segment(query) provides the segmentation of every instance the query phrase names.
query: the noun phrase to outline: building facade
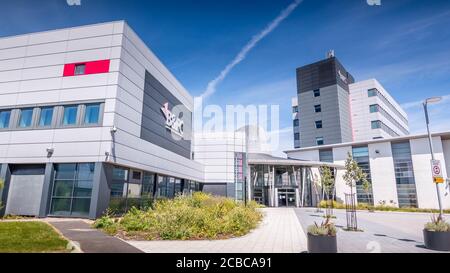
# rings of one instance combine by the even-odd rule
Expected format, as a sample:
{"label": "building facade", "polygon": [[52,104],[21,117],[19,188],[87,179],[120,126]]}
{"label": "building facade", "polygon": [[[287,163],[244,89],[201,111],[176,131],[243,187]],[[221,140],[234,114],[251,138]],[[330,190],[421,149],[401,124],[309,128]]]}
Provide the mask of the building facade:
{"label": "building facade", "polygon": [[5,185],[0,197],[5,206],[0,213],[36,216],[99,217],[108,207],[120,211],[133,205],[144,206],[154,197],[171,197],[179,192],[199,190],[204,179],[204,166],[193,159],[192,125],[193,98],[124,21],[114,22],[10,37],[0,38],[0,178]]}
{"label": "building facade", "polygon": [[408,117],[406,113],[401,107],[390,95],[376,79],[370,79],[369,80],[361,81],[350,85],[350,93],[353,131],[354,141],[363,141],[373,139],[388,138],[409,135]]}
{"label": "building facade", "polygon": [[292,101],[294,137],[294,148],[301,148],[349,142],[409,135],[408,119],[407,115],[377,80],[373,79],[357,82],[351,76],[334,56],[330,55],[327,59],[298,68],[297,75],[298,94]]}
{"label": "building facade", "polygon": [[[361,168],[368,176],[371,186],[370,192],[364,191],[360,183],[356,184],[357,201],[377,205],[385,205],[399,207],[415,207],[427,209],[437,209],[438,205],[435,185],[432,176],[431,158],[427,135],[415,135],[390,138],[345,143],[304,148],[286,151],[289,158],[294,159],[332,162],[343,166],[349,153],[356,160]],[[433,134],[433,145],[436,159],[441,161],[444,178],[450,174],[450,132]],[[343,202],[346,194],[351,192],[342,177],[344,170],[338,168],[336,176],[336,194],[337,200]],[[444,208],[450,209],[450,189],[448,182],[439,185]],[[316,169],[316,174],[319,175]]]}

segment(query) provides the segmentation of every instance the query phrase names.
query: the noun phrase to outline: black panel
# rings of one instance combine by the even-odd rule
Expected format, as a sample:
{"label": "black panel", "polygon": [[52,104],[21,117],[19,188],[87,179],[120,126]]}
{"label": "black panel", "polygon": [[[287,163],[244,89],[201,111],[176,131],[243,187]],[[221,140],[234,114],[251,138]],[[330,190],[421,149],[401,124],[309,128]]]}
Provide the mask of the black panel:
{"label": "black panel", "polygon": [[[348,84],[354,83],[354,79],[352,75],[347,72],[346,70],[335,57],[327,59],[301,67],[297,69],[297,77],[298,93],[306,92],[338,84],[344,89],[348,91]],[[347,79],[347,83],[341,79],[341,74]]]}
{"label": "black panel", "polygon": [[44,175],[45,173],[45,165],[36,165],[32,164],[34,165],[11,165],[10,169],[12,175]]}
{"label": "black panel", "polygon": [[144,93],[144,100],[141,133],[141,138],[156,145],[173,152],[186,158],[190,158],[191,152],[192,115],[193,114],[184,107],[179,117],[184,121],[184,134],[182,140],[178,137],[174,138],[171,131],[166,126],[166,121],[161,109],[165,103],[169,103],[169,108],[172,112],[173,107],[182,105],[182,103],[166,88],[153,76],[146,70]]}

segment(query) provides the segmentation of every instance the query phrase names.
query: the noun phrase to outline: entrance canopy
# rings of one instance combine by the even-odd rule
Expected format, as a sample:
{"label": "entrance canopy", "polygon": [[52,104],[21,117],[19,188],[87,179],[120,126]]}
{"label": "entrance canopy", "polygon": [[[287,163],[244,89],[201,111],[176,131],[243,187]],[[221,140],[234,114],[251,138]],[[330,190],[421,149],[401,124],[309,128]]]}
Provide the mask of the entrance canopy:
{"label": "entrance canopy", "polygon": [[346,168],[342,165],[325,162],[313,161],[302,160],[294,159],[288,159],[279,157],[275,157],[267,154],[253,154],[251,152],[248,156],[248,165],[264,165],[287,166],[293,166],[314,167],[327,166],[327,167],[339,169],[343,169]]}

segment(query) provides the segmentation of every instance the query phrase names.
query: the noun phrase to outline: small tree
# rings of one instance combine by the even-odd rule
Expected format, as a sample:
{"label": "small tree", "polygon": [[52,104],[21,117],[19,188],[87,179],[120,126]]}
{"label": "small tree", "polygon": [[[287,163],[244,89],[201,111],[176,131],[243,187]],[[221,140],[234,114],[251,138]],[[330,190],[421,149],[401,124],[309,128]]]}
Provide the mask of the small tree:
{"label": "small tree", "polygon": [[346,182],[346,185],[350,187],[352,196],[353,194],[353,188],[356,187],[356,182],[360,181],[364,184],[366,180],[369,184],[371,183],[367,181],[367,176],[358,165],[359,164],[355,161],[350,153],[349,152],[345,163],[345,167],[346,171],[344,175],[343,174],[343,178]]}
{"label": "small tree", "polygon": [[372,199],[370,193],[371,193],[372,185],[368,180],[369,179],[366,178],[362,179],[362,188],[366,195],[367,199],[369,203],[368,206],[368,208],[371,212],[372,208]]}
{"label": "small tree", "polygon": [[353,188],[356,187],[356,182],[360,181],[364,183],[364,180],[367,180],[367,176],[358,165],[356,161],[355,161],[349,152],[345,164],[346,171],[342,178],[346,181],[346,185],[350,187],[351,191],[350,196],[351,200],[346,200],[347,214],[347,228],[350,230],[357,230],[357,224],[356,207],[354,201],[354,197]]}
{"label": "small tree", "polygon": [[333,195],[335,184],[335,180],[332,173],[331,169],[327,166],[323,166],[321,167],[320,168],[321,178],[321,182],[323,190],[327,197],[326,199],[327,205],[327,217],[331,217],[333,213],[332,214],[333,202],[333,198],[330,197]]}
{"label": "small tree", "polygon": [[327,199],[330,199],[330,196],[333,194],[335,183],[331,169],[327,166],[322,166],[321,168],[320,166],[321,179],[321,183],[324,191],[327,197]]}

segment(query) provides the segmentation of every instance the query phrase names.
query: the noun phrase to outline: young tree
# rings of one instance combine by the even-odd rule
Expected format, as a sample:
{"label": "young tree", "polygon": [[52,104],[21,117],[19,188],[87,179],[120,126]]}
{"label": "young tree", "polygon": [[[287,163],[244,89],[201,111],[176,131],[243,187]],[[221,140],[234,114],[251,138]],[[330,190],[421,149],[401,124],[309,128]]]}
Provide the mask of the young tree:
{"label": "young tree", "polygon": [[321,179],[321,183],[324,191],[328,199],[330,199],[330,197],[333,193],[335,184],[335,180],[334,180],[332,172],[330,168],[326,166],[322,166],[321,168],[320,166]]}
{"label": "young tree", "polygon": [[327,217],[331,217],[333,213],[332,211],[333,207],[333,200],[332,196],[334,192],[335,184],[335,180],[333,176],[333,174],[330,168],[331,167],[324,166],[320,167],[321,180],[322,188],[324,193],[327,197],[326,199],[327,205],[327,209],[326,211]]}
{"label": "young tree", "polygon": [[356,183],[360,181],[364,184],[365,182],[369,183],[367,180],[367,176],[358,165],[356,161],[355,161],[350,153],[349,152],[345,163],[345,167],[346,171],[344,175],[343,174],[343,178],[346,182],[346,185],[350,187],[351,191],[351,194],[353,194],[353,188],[356,187]]}
{"label": "young tree", "polygon": [[366,194],[367,199],[369,203],[368,205],[368,209],[371,210],[372,205],[372,201],[370,193],[371,193],[372,184],[369,182],[367,178],[363,178],[365,179],[362,179],[362,188]]}

